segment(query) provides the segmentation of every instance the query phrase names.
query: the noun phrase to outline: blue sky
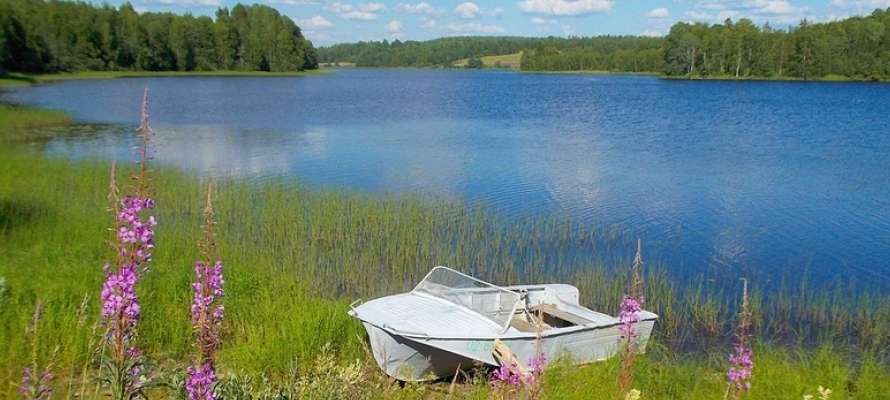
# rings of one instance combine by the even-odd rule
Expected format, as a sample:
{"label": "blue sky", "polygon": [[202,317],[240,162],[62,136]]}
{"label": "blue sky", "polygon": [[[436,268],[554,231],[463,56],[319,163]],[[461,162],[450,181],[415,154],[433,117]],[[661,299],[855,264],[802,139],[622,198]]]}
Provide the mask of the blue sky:
{"label": "blue sky", "polygon": [[[659,36],[666,34],[671,26],[678,21],[720,23],[727,18],[748,18],[758,25],[768,23],[775,28],[786,28],[790,25],[796,25],[804,18],[814,22],[824,22],[856,15],[867,15],[877,8],[888,9],[890,0],[521,0],[504,1],[482,0],[467,1],[455,0],[426,0],[417,2],[396,0],[240,0],[245,4],[259,3],[268,5],[294,20],[316,46],[372,40],[426,40],[448,36],[473,35],[544,36],[648,35]],[[239,0],[129,0],[138,11],[169,11],[179,14],[190,12],[195,15],[212,15],[221,6],[232,7]],[[108,4],[118,7],[124,0],[106,0]]]}

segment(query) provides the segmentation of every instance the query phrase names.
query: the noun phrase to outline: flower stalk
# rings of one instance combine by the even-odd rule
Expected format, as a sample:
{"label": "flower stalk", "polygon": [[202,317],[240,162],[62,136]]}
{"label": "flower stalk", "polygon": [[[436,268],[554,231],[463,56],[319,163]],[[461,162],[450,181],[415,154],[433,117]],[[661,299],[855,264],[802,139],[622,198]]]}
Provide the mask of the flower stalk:
{"label": "flower stalk", "polygon": [[115,263],[107,262],[103,267],[106,277],[101,294],[102,307],[101,314],[101,325],[104,329],[102,341],[103,349],[100,368],[100,381],[109,391],[113,399],[129,399],[143,397],[142,391],[146,378],[143,359],[136,340],[138,323],[141,319],[141,309],[136,287],[147,271],[154,245],[154,229],[157,224],[153,216],[144,215],[154,209],[153,190],[150,185],[153,171],[146,166],[151,157],[148,148],[152,131],[149,125],[147,109],[148,90],[146,88],[143,98],[141,123],[137,129],[140,145],[137,149],[139,169],[132,177],[136,184],[127,187],[131,193],[121,198],[116,181],[116,164],[112,163],[109,196],[113,204],[111,211],[115,214],[115,240],[108,243],[114,248],[117,259]]}
{"label": "flower stalk", "polygon": [[640,315],[645,299],[642,295],[643,285],[643,280],[640,274],[640,269],[643,263],[641,255],[641,240],[638,239],[638,244],[632,271],[632,281],[628,293],[624,294],[620,305],[619,324],[620,335],[619,342],[619,355],[621,363],[621,367],[618,377],[618,386],[621,392],[628,392],[633,378],[633,369],[635,356],[638,352],[636,339],[640,333],[638,325],[641,320]]}
{"label": "flower stalk", "polygon": [[724,400],[730,398],[736,400],[741,398],[742,393],[751,389],[751,381],[753,377],[753,350],[750,344],[748,331],[751,317],[747,289],[747,280],[743,279],[743,295],[742,310],[740,313],[740,321],[734,347],[734,352],[728,356],[730,366],[727,372],[727,389],[724,396]]}
{"label": "flower stalk", "polygon": [[[37,350],[38,346],[38,331],[39,321],[43,312],[43,303],[38,301],[35,307],[35,311],[30,324],[25,334],[29,336],[32,353],[30,366],[24,368],[19,393],[26,399],[30,400],[49,399],[53,390],[48,384],[54,377],[52,373],[52,361],[41,370],[38,364]],[[52,357],[55,358],[55,352]]]}
{"label": "flower stalk", "polygon": [[543,373],[543,369],[546,363],[546,355],[540,351],[538,355],[530,361],[531,370],[527,371],[516,363],[505,363],[495,370],[490,381],[491,387],[495,390],[495,394],[501,399],[510,399],[523,398],[529,400],[540,398],[542,393],[540,377]]}
{"label": "flower stalk", "polygon": [[216,384],[215,365],[215,352],[220,345],[219,329],[223,321],[224,306],[218,302],[224,295],[223,287],[222,264],[216,252],[214,226],[214,214],[212,206],[212,182],[208,186],[207,202],[204,212],[205,222],[203,226],[204,236],[199,245],[202,250],[203,260],[196,263],[195,269],[196,280],[192,283],[193,299],[191,306],[191,322],[198,353],[193,359],[193,365],[188,367],[185,388],[190,400],[216,400],[214,388]]}

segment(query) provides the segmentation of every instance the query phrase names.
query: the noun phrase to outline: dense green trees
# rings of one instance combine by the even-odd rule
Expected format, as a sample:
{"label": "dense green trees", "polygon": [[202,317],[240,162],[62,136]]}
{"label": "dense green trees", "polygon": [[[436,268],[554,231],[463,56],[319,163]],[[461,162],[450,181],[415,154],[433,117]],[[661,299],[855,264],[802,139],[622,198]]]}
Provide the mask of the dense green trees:
{"label": "dense green trees", "polygon": [[521,70],[526,71],[609,71],[632,72],[650,72],[659,71],[663,63],[662,48],[663,39],[650,37],[620,36],[601,36],[590,38],[560,38],[550,37],[537,41],[533,50],[525,51],[521,60]]}
{"label": "dense green trees", "polygon": [[490,55],[512,54],[522,51],[521,67],[522,71],[607,71],[660,73],[670,77],[763,78],[790,78],[809,79],[836,76],[866,80],[890,80],[890,10],[877,9],[870,15],[826,23],[814,24],[804,20],[797,26],[783,30],[775,29],[767,24],[758,28],[750,19],[726,20],[721,24],[692,23],[680,22],[673,25],[666,37],[604,36],[587,38],[468,37],[446,38],[422,42],[400,40],[341,44],[319,49],[319,61],[329,63],[350,62],[362,67],[449,67],[459,60]]}
{"label": "dense green trees", "polygon": [[483,61],[479,58],[477,58],[473,57],[468,60],[465,66],[466,69],[483,69],[484,65]]}
{"label": "dense green trees", "polygon": [[855,17],[827,23],[813,24],[805,20],[786,31],[774,29],[768,25],[757,27],[749,19],[741,19],[734,23],[728,19],[721,25],[676,23],[664,39],[665,66],[662,72],[668,76],[691,77],[755,77],[811,79],[834,75],[863,80],[890,80],[890,10],[878,10],[865,17]]}
{"label": "dense green trees", "polygon": [[239,4],[229,10],[223,7],[217,11],[215,20],[207,16],[177,15],[170,13],[137,13],[128,2],[116,9],[106,4],[97,7],[87,3],[53,0],[0,0],[0,70],[35,73],[86,70],[204,71],[219,70],[297,71],[317,68],[317,52],[310,42],[304,38],[299,27],[289,18],[281,15],[275,9],[261,5],[246,6]]}
{"label": "dense green trees", "polygon": [[533,46],[537,39],[516,37],[450,37],[421,42],[395,40],[391,42],[387,40],[334,45],[318,49],[319,62],[326,63],[348,62],[360,67],[452,67],[453,63],[459,60],[490,55],[514,54]]}
{"label": "dense green trees", "polygon": [[350,62],[362,67],[452,67],[457,60],[473,59],[473,67],[481,67],[477,61],[481,56],[522,53],[521,69],[525,71],[582,71],[586,70],[660,73],[673,77],[754,77],[811,79],[829,76],[881,80],[890,79],[890,10],[876,9],[871,15],[818,24],[806,21],[782,31],[766,25],[758,27],[750,19],[726,20],[721,24],[676,22],[665,37],[603,36],[589,38],[453,37],[422,42],[387,40],[334,45],[316,50],[293,21],[267,6],[257,5],[218,9],[215,17],[136,12],[128,2],[116,9],[108,5],[96,6],[87,3],[55,0],[0,0],[0,70],[35,73],[84,70],[208,71],[221,70],[297,71],[317,68],[318,63]]}

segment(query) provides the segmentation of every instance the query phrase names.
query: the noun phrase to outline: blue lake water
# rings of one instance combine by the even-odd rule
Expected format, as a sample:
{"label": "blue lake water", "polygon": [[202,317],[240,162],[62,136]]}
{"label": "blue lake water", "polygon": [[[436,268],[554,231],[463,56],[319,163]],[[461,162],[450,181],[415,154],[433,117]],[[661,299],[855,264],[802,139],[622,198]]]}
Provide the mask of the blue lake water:
{"label": "blue lake water", "polygon": [[[669,81],[648,76],[542,75],[484,71],[344,70],[313,77],[227,78],[189,77],[74,81],[2,92],[0,99],[66,110],[82,122],[121,124],[129,129],[109,128],[102,134],[52,141],[47,151],[70,156],[131,157],[132,135],[129,128],[138,123],[142,88],[150,88],[149,116],[156,134],[157,159],[205,173],[261,177],[280,174],[315,187],[344,187],[374,193],[421,192],[440,197],[484,202],[491,210],[510,216],[562,215],[595,227],[616,227],[626,244],[642,237],[645,258],[683,276],[809,277],[813,282],[855,281],[890,286],[890,84],[856,83]],[[634,256],[630,244],[625,258]]]}

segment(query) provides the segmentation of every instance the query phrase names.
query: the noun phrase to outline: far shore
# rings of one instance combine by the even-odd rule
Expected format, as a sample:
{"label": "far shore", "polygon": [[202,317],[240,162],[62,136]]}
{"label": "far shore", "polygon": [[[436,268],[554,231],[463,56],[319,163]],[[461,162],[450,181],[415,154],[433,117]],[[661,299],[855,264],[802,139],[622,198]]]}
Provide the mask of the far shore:
{"label": "far shore", "polygon": [[311,71],[291,72],[240,71],[234,70],[201,71],[83,71],[62,73],[40,74],[30,74],[12,73],[0,76],[0,88],[7,87],[18,87],[49,82],[65,80],[98,79],[132,78],[147,77],[288,77],[309,76],[322,74],[326,72],[320,69]]}

